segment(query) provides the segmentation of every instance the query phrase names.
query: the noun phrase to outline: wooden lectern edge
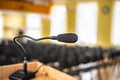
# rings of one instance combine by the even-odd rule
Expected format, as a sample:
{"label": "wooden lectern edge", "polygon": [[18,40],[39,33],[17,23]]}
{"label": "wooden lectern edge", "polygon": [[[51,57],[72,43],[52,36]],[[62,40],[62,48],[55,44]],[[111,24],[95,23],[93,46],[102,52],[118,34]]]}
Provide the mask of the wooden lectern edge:
{"label": "wooden lectern edge", "polygon": [[[41,67],[36,75],[38,77],[45,76],[46,77],[50,77],[54,79],[48,79],[48,80],[75,80],[77,80],[75,78],[69,75],[67,75],[67,74],[57,70],[49,66],[45,65],[43,65],[44,64],[43,63],[36,61],[32,61],[34,62],[28,62],[28,70],[31,71],[35,71],[39,68],[37,67],[40,67],[42,64],[43,66]],[[4,66],[0,66],[0,80],[8,80],[6,79],[10,76],[9,75],[16,71],[20,69],[23,69],[23,63],[19,63],[19,64],[8,65]],[[35,80],[40,80],[38,78],[36,79],[32,79]],[[47,80],[46,78],[42,80]]]}

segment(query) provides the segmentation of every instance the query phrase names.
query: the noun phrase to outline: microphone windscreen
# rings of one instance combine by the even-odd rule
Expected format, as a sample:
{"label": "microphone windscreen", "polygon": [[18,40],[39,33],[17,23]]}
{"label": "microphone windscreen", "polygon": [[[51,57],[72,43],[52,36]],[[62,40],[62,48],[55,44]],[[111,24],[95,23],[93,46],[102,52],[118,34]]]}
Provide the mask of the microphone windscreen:
{"label": "microphone windscreen", "polygon": [[75,43],[78,39],[78,36],[74,33],[68,33],[64,34],[60,34],[57,36],[57,40],[61,42],[71,43]]}

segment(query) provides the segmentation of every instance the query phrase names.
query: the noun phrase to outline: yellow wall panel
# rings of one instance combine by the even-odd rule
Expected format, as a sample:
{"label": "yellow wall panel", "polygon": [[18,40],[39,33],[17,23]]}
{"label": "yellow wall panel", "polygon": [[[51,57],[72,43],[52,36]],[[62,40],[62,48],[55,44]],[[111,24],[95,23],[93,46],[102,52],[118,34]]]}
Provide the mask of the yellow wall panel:
{"label": "yellow wall panel", "polygon": [[[113,7],[114,1],[112,0],[100,0],[98,1],[99,7],[98,22],[98,30],[97,37],[98,35],[97,40],[97,45],[101,45],[102,46],[107,47],[111,46],[111,30],[112,16]],[[109,10],[108,9],[108,13],[104,13],[103,10],[104,6],[107,6]]]}
{"label": "yellow wall panel", "polygon": [[50,19],[48,18],[44,18],[43,16],[42,21],[42,31],[41,29],[42,33],[41,35],[43,36],[41,37],[46,37],[50,36]]}

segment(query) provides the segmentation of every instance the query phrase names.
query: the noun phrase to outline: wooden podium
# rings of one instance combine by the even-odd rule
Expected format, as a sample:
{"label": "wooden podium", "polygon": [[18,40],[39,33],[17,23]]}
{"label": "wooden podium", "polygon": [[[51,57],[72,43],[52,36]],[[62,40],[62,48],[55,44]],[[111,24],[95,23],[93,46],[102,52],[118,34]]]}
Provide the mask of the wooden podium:
{"label": "wooden podium", "polygon": [[[36,71],[37,70],[39,66],[43,65],[42,67],[41,67],[36,75],[37,76],[33,79],[31,80],[77,80],[75,78],[62,72],[50,67],[51,66],[44,65],[43,64],[39,62],[35,61],[36,62],[28,62],[28,70],[31,71]],[[11,74],[16,71],[20,69],[23,69],[23,63],[19,63],[21,64],[16,64],[4,66],[0,66],[0,80],[10,80],[8,78],[10,74]]]}

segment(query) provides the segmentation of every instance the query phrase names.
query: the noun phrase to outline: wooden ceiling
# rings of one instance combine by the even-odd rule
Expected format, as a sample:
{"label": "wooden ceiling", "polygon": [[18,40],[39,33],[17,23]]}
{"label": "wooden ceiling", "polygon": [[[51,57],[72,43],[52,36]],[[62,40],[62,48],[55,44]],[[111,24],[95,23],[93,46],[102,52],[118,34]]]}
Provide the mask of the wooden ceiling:
{"label": "wooden ceiling", "polygon": [[52,5],[52,4],[51,0],[0,0],[0,10],[13,10],[18,11],[22,11],[26,12],[24,11],[28,12],[32,12],[45,14],[49,14],[50,13],[50,9]]}
{"label": "wooden ceiling", "polygon": [[75,3],[80,0],[0,0],[0,10],[9,10],[22,11],[39,13],[46,14],[50,14],[51,6],[55,4],[66,4],[64,5],[70,4],[75,2]]}

